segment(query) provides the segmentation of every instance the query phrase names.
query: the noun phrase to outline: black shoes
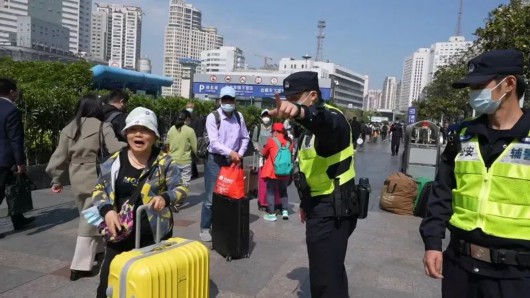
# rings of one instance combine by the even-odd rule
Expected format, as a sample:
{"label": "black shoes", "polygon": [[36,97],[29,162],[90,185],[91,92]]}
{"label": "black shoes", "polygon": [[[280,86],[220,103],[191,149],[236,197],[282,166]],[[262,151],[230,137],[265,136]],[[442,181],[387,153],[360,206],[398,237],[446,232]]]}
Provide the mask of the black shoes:
{"label": "black shoes", "polygon": [[12,215],[11,219],[15,230],[22,230],[26,228],[27,226],[28,225],[34,222],[35,218],[36,217],[29,217],[27,218],[22,215],[22,214]]}
{"label": "black shoes", "polygon": [[75,281],[81,278],[86,277],[90,277],[91,275],[91,271],[85,271],[71,270],[70,279],[71,281]]}
{"label": "black shoes", "polygon": [[0,239],[5,238],[5,234],[4,233],[0,233]]}

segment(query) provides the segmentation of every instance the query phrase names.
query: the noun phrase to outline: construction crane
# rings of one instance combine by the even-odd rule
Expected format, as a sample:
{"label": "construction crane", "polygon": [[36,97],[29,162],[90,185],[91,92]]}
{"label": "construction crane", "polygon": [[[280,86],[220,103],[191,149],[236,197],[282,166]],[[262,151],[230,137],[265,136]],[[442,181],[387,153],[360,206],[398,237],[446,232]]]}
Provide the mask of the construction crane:
{"label": "construction crane", "polygon": [[264,59],[263,69],[269,69],[273,66],[272,63],[273,58],[263,55],[255,54],[255,56],[260,57]]}
{"label": "construction crane", "polygon": [[318,27],[317,42],[317,50],[315,60],[318,61],[322,61],[323,59],[323,51],[325,35],[324,30],[326,27],[326,21],[324,20],[320,20],[319,19],[317,29]]}
{"label": "construction crane", "polygon": [[455,36],[461,36],[462,32],[462,22],[463,8],[464,0],[461,0],[458,14],[457,24],[455,32]]}

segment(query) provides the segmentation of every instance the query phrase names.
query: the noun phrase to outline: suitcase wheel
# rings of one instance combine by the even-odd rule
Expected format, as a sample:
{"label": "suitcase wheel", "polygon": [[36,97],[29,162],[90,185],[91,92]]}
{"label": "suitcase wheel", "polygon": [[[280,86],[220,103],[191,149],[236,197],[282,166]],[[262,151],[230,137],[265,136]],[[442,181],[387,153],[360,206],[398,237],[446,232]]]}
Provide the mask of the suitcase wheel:
{"label": "suitcase wheel", "polygon": [[232,258],[231,256],[227,256],[226,259],[226,261],[231,262]]}
{"label": "suitcase wheel", "polygon": [[250,258],[250,254],[248,253],[243,256],[246,258]]}

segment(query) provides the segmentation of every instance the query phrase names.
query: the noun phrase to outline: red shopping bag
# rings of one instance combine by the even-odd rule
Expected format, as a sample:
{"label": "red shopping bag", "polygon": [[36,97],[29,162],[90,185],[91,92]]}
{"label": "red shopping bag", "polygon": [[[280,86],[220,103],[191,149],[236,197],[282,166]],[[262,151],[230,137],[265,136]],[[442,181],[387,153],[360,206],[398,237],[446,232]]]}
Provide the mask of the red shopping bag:
{"label": "red shopping bag", "polygon": [[243,199],[245,196],[244,175],[244,171],[240,164],[232,164],[231,166],[221,167],[220,173],[214,190],[214,193],[228,197],[234,199]]}

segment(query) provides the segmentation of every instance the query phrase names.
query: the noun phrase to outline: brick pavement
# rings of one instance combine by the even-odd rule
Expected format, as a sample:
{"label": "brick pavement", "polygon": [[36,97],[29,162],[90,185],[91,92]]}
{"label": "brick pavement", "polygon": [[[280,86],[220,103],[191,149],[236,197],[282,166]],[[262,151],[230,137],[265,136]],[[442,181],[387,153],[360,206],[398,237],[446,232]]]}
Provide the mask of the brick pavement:
{"label": "brick pavement", "polygon": [[[350,240],[346,263],[349,280],[351,297],[440,297],[440,282],[428,278],[424,275],[422,263],[423,247],[418,231],[419,218],[399,216],[380,211],[378,207],[380,188],[386,176],[397,169],[398,159],[390,156],[389,143],[367,144],[356,152],[357,177],[369,177],[374,190],[371,198],[370,213],[366,220],[359,221],[358,226]],[[36,209],[31,214],[37,216],[36,226],[22,232],[11,233],[12,226],[6,216],[5,203],[0,208],[0,231],[9,233],[0,243],[0,297],[92,297],[98,281],[97,276],[72,282],[68,280],[70,262],[75,244],[77,213],[68,188],[63,194],[57,195],[45,190],[34,191],[34,204]],[[294,213],[289,221],[266,222],[260,218],[261,214],[257,209],[255,199],[251,203],[251,258],[227,262],[214,251],[211,255],[211,297],[310,297],[309,290],[307,257],[305,245],[305,230]],[[203,187],[202,178],[192,182],[190,205],[175,216],[176,222],[173,235],[198,240],[201,194]],[[298,211],[298,202],[295,190],[290,187],[291,211]]]}

